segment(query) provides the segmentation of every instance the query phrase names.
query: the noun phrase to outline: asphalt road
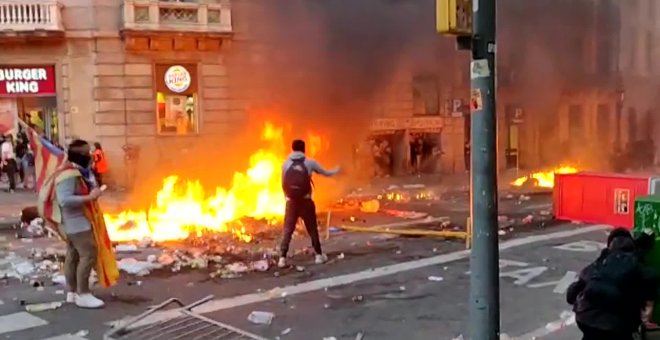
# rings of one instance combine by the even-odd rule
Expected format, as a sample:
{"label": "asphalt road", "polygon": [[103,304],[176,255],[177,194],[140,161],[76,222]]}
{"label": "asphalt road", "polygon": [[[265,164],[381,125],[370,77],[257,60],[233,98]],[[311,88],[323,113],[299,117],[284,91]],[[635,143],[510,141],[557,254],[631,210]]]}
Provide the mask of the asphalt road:
{"label": "asphalt road", "polygon": [[[363,235],[358,241],[328,246],[332,258],[343,252],[344,258],[325,265],[312,265],[310,256],[300,254],[294,258],[294,265],[306,266],[301,273],[294,267],[282,270],[250,274],[242,278],[209,280],[207,275],[199,272],[173,273],[156,273],[140,278],[125,276],[117,287],[99,292],[108,305],[104,310],[88,311],[66,305],[55,310],[27,313],[19,301],[36,302],[63,300],[59,286],[47,287],[42,291],[14,281],[5,282],[0,291],[0,339],[42,339],[81,332],[81,336],[55,339],[101,339],[110,322],[141,313],[151,306],[171,297],[190,303],[208,295],[214,295],[216,299],[197,310],[210,318],[268,338],[311,340],[334,336],[338,339],[353,339],[362,331],[365,339],[452,339],[462,334],[467,335],[468,325],[469,256],[458,242],[408,238],[385,238],[381,236]],[[579,270],[597,255],[599,243],[605,240],[605,231],[593,231],[584,233],[586,226],[565,225],[558,227],[517,234],[502,242],[501,261],[501,305],[502,331],[511,336],[533,336],[550,339],[576,339],[575,331],[570,326],[557,330],[561,314],[569,309],[564,302],[564,291]],[[270,326],[254,325],[246,320],[251,311],[273,312],[275,316]],[[164,320],[171,314],[158,312],[152,320]],[[558,247],[576,241],[577,245]]]}

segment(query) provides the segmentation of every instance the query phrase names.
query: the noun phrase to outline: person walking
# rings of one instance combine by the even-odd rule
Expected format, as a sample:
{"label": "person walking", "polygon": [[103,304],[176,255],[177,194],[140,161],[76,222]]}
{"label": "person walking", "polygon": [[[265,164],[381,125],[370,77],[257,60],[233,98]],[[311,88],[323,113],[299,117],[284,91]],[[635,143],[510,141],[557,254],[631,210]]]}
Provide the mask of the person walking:
{"label": "person walking", "polygon": [[10,132],[5,135],[4,141],[0,147],[1,157],[0,163],[2,164],[2,167],[8,178],[9,185],[8,192],[13,193],[16,189],[16,175],[17,167],[16,156],[14,152],[13,138]]}
{"label": "person walking", "polygon": [[74,140],[68,148],[66,161],[44,184],[39,193],[38,206],[39,212],[49,224],[54,224],[61,238],[66,241],[67,249],[64,266],[65,278],[69,290],[65,300],[82,308],[100,308],[104,306],[104,302],[92,295],[89,284],[89,280],[92,269],[96,269],[99,281],[105,287],[111,286],[117,281],[119,274],[111,244],[97,199],[102,195],[102,191],[98,186],[90,169],[92,159],[89,144],[82,140]]}
{"label": "person walking", "polygon": [[647,306],[647,302],[655,300],[657,290],[637,256],[634,241],[629,231],[621,227],[612,231],[608,237],[607,246],[596,260],[582,270],[577,281],[569,286],[566,297],[567,302],[572,305],[576,316],[576,322],[583,335],[583,340],[632,340],[634,335],[638,332],[642,323],[642,314]]}
{"label": "person walking", "polygon": [[283,236],[280,247],[280,257],[277,265],[281,268],[287,265],[286,259],[293,233],[299,219],[303,220],[315,253],[315,263],[320,264],[327,262],[327,257],[322,251],[319,235],[315,204],[312,198],[312,191],[313,187],[312,174],[316,173],[328,177],[336,175],[340,170],[339,166],[329,171],[325,169],[316,161],[305,156],[305,141],[297,139],[292,142],[292,152],[284,163],[282,169],[282,185],[286,200]]}
{"label": "person walking", "polygon": [[104,183],[105,174],[109,171],[109,166],[104,152],[100,143],[96,142],[94,143],[93,162],[93,167],[92,167],[97,183],[100,188]]}

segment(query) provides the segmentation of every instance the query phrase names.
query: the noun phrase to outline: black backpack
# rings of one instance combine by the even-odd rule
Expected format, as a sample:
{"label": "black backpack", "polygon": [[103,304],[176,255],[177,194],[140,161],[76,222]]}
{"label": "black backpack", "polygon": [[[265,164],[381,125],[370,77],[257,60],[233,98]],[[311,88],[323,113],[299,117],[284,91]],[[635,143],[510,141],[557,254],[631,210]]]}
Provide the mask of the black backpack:
{"label": "black backpack", "polygon": [[585,288],[582,293],[585,300],[591,305],[606,308],[617,308],[617,305],[627,304],[630,296],[636,288],[636,275],[635,271],[639,268],[637,258],[633,253],[621,252],[615,252],[609,254],[595,263],[588,277]]}
{"label": "black backpack", "polygon": [[287,198],[294,200],[300,200],[311,194],[312,190],[312,183],[311,176],[305,164],[305,157],[297,159],[293,159],[291,164],[284,174],[283,183],[283,190]]}

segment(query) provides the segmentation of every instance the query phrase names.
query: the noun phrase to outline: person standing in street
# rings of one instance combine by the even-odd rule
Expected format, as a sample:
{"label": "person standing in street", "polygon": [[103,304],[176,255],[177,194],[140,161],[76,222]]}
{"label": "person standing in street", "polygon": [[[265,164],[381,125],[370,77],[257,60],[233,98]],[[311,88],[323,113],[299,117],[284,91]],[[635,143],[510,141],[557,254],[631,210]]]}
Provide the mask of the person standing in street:
{"label": "person standing in street", "polygon": [[109,166],[104,152],[100,143],[96,142],[94,143],[93,162],[93,167],[92,167],[97,183],[100,188],[104,183],[104,179],[105,175],[109,170]]}
{"label": "person standing in street", "polygon": [[66,161],[44,184],[39,193],[38,206],[40,214],[49,223],[55,225],[60,236],[67,244],[67,249],[64,268],[66,282],[69,289],[65,300],[82,308],[100,308],[104,306],[104,302],[92,295],[89,284],[89,280],[92,269],[96,269],[99,281],[105,287],[113,285],[119,277],[116,261],[97,199],[102,195],[103,190],[98,187],[90,168],[92,159],[89,144],[82,140],[74,140],[68,148]]}
{"label": "person standing in street", "polygon": [[569,286],[566,297],[567,302],[572,305],[576,316],[576,322],[583,335],[583,340],[632,340],[642,324],[642,315],[647,314],[648,302],[656,300],[657,286],[646,269],[639,260],[634,241],[629,231],[623,228],[619,228],[612,231],[608,237],[607,246],[596,260],[582,270],[577,281]]}
{"label": "person standing in street", "polygon": [[17,167],[16,156],[14,152],[13,138],[10,132],[5,135],[4,141],[0,147],[2,168],[7,175],[9,184],[8,192],[13,193],[16,189],[16,175]]}
{"label": "person standing in street", "polygon": [[318,162],[310,158],[305,158],[305,141],[297,139],[292,142],[292,151],[282,168],[282,185],[286,200],[283,236],[280,247],[280,256],[277,267],[287,267],[286,259],[292,237],[298,220],[302,219],[310,237],[315,254],[315,263],[320,264],[327,262],[327,257],[322,251],[319,235],[315,204],[312,198],[312,191],[313,187],[312,174],[316,173],[328,177],[336,175],[340,170],[339,166],[329,170],[324,169]]}

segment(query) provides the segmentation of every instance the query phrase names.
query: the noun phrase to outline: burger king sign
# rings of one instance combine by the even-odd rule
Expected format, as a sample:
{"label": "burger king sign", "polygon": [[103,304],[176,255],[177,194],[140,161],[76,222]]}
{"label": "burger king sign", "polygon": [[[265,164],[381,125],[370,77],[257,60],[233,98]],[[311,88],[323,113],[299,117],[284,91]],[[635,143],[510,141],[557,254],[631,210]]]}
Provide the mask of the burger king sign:
{"label": "burger king sign", "polygon": [[188,70],[182,66],[176,65],[168,68],[164,76],[164,81],[167,88],[173,92],[177,93],[181,93],[186,91],[190,87],[191,83],[191,76]]}

